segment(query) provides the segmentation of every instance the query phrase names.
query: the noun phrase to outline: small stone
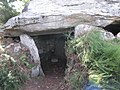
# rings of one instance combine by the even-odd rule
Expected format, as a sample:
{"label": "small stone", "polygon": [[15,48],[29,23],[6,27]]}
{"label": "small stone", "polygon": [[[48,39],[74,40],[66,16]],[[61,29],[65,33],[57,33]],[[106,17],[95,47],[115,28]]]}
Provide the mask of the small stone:
{"label": "small stone", "polygon": [[55,63],[59,61],[57,60],[59,59],[53,58],[52,57],[51,62]]}
{"label": "small stone", "polygon": [[39,66],[35,67],[32,68],[31,77],[34,77],[39,76],[40,73]]}
{"label": "small stone", "polygon": [[49,88],[47,85],[46,88]]}
{"label": "small stone", "polygon": [[115,39],[115,37],[111,32],[103,31],[102,32],[102,36],[104,40],[111,40]]}
{"label": "small stone", "polygon": [[3,47],[0,45],[0,54],[4,52],[5,51]]}
{"label": "small stone", "polygon": [[119,32],[116,36],[119,40],[120,38],[120,34]]}
{"label": "small stone", "polygon": [[20,43],[18,43],[14,45],[14,53],[16,53],[20,51],[21,49]]}
{"label": "small stone", "polygon": [[40,86],[37,87],[40,88]]}

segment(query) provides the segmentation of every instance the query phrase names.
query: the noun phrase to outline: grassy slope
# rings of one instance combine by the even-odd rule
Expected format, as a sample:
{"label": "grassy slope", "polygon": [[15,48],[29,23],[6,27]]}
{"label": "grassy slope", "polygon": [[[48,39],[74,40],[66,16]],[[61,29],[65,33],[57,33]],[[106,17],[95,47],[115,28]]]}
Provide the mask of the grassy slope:
{"label": "grassy slope", "polygon": [[76,52],[79,58],[82,62],[82,64],[86,66],[89,70],[89,80],[97,84],[102,86],[105,90],[119,90],[120,80],[120,41],[116,39],[114,40],[106,41],[100,36],[100,32],[98,31],[94,31],[92,32],[87,34],[87,35],[80,37],[79,38],[68,41],[68,51],[69,53],[73,53]]}

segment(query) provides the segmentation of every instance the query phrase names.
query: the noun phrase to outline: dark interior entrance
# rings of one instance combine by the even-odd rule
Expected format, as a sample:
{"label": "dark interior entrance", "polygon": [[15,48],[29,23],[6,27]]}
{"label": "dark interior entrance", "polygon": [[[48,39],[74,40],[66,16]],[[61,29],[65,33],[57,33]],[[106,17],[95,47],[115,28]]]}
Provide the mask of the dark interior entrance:
{"label": "dark interior entrance", "polygon": [[41,65],[45,74],[48,74],[56,72],[62,72],[60,73],[64,72],[66,65],[67,59],[66,61],[65,48],[65,43],[66,39],[64,34],[54,34],[50,35],[42,35],[34,37],[33,37],[35,41],[39,51],[39,53],[41,60]]}
{"label": "dark interior entrance", "polygon": [[114,37],[115,36],[120,32],[120,23],[116,23],[114,24],[115,23],[111,24],[103,28],[106,30],[113,33]]}

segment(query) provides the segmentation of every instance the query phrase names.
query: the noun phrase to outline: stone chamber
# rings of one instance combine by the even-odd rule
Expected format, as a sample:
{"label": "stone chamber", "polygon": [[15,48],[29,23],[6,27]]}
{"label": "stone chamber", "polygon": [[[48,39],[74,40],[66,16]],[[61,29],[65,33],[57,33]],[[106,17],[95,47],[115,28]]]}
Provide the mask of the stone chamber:
{"label": "stone chamber", "polygon": [[45,75],[50,73],[54,73],[56,69],[57,72],[62,72],[64,73],[66,67],[67,59],[65,53],[65,46],[66,38],[64,34],[51,34],[49,35],[40,35],[32,37],[34,40],[38,49],[40,57],[41,64],[43,71],[45,74]]}

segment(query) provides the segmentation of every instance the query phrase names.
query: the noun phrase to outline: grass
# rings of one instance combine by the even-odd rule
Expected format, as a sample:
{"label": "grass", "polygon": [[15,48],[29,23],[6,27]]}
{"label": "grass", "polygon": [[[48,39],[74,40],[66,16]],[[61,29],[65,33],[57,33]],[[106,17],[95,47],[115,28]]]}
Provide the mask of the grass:
{"label": "grass", "polygon": [[89,80],[101,86],[103,89],[108,90],[119,90],[120,80],[120,41],[117,39],[107,41],[102,38],[104,37],[101,37],[101,32],[96,30],[97,31],[93,31],[83,36],[68,41],[67,52],[70,53],[76,53],[78,56],[83,65],[88,68],[89,72],[88,70],[89,76]]}

